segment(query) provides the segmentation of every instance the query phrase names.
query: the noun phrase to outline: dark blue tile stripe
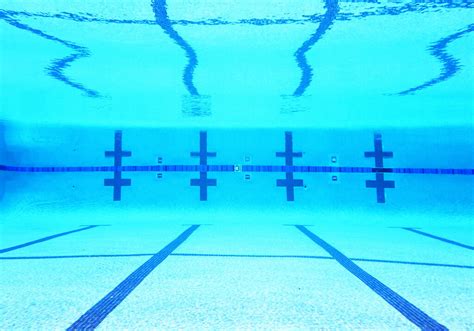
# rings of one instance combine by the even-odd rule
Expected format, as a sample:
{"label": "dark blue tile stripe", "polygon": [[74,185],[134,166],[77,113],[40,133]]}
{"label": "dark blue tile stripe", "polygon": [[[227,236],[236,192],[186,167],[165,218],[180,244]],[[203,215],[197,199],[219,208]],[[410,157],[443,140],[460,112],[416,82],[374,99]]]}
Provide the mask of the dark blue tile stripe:
{"label": "dark blue tile stripe", "polygon": [[439,323],[431,317],[377,279],[365,271],[338,250],[326,242],[310,231],[305,226],[299,225],[295,225],[295,227],[327,252],[347,270],[359,279],[405,317],[421,329],[424,330],[448,330],[445,326]]}
{"label": "dark blue tile stripe", "polygon": [[[335,258],[328,256],[321,256],[299,255],[258,255],[236,254],[215,254],[183,253],[175,253],[171,255],[179,256],[202,257],[231,257],[254,258],[284,258],[307,259],[327,259],[332,260]],[[433,263],[419,262],[405,261],[389,260],[377,259],[355,258],[350,258],[350,260],[355,261],[365,262],[382,263],[401,264],[423,266],[444,267],[448,267],[468,269],[474,269],[474,266],[464,265],[449,264]]]}
{"label": "dark blue tile stripe", "polygon": [[[277,258],[286,259],[313,259],[334,260],[334,258],[329,256],[294,255],[270,255],[248,254],[223,254],[201,253],[173,253],[169,256],[200,257],[245,258],[271,258],[279,259]],[[41,256],[16,256],[0,257],[0,260],[32,260],[55,259],[95,258],[111,258],[132,257],[153,256],[153,253],[136,253],[134,254],[111,254],[77,255],[63,255]],[[392,260],[357,258],[350,258],[350,260],[355,261],[374,263],[382,263],[397,264],[421,266],[457,268],[466,269],[474,269],[474,266],[453,264],[421,262],[405,261]]]}
{"label": "dark blue tile stripe", "polygon": [[79,232],[91,229],[100,226],[98,225],[91,225],[82,228],[57,234],[42,238],[32,241],[28,242],[18,245],[2,249],[0,249],[0,253],[4,253],[22,248],[36,244],[50,240],[63,236],[78,232]]}
{"label": "dark blue tile stripe", "polygon": [[98,254],[76,255],[57,255],[35,256],[11,256],[3,257],[5,256],[0,257],[0,260],[31,260],[54,259],[64,259],[87,258],[103,258],[126,257],[132,257],[153,256],[155,253],[137,253],[135,254]]}
{"label": "dark blue tile stripe", "polygon": [[355,258],[351,258],[352,261],[366,262],[381,263],[398,264],[411,265],[422,266],[443,267],[461,268],[466,269],[474,269],[474,266],[466,265],[451,264],[437,263],[419,262],[407,261],[389,260],[377,259]]}
{"label": "dark blue tile stripe", "polygon": [[193,225],[188,228],[175,239],[160,251],[154,255],[131,274],[123,281],[83,315],[66,330],[88,330],[95,329],[131,292],[161,263],[178,247],[200,226],[198,225]]}
{"label": "dark blue tile stripe", "polygon": [[414,228],[402,227],[402,229],[418,234],[424,236],[434,239],[453,245],[467,249],[472,250],[474,250],[474,247],[469,245],[464,244],[448,239],[434,235],[421,231],[418,230]]}
{"label": "dark blue tile stripe", "polygon": [[[353,167],[345,166],[341,167],[329,166],[284,166],[262,165],[242,165],[241,172],[290,172],[313,173],[382,173],[405,174],[412,174],[459,175],[474,175],[474,169],[464,168],[389,168],[363,167]],[[117,170],[124,172],[198,172],[202,171],[213,172],[234,172],[234,165],[209,165],[205,166],[195,165],[148,165],[126,166],[117,167],[111,166],[51,166],[47,167],[39,166],[18,166],[0,165],[0,171],[13,172],[24,172],[28,173],[35,172],[56,172],[60,173],[69,172],[113,172]]]}

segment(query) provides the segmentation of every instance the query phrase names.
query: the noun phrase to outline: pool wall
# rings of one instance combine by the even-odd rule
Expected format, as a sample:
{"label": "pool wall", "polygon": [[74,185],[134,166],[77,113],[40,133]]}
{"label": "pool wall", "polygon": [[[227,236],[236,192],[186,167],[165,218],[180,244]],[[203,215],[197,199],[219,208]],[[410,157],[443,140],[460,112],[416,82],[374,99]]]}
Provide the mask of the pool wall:
{"label": "pool wall", "polygon": [[278,210],[296,212],[309,212],[321,210],[349,210],[366,209],[431,212],[436,210],[451,213],[468,213],[472,211],[473,164],[472,155],[473,139],[470,128],[387,128],[380,130],[306,129],[162,128],[137,128],[35,127],[6,125],[3,130],[5,146],[0,161],[5,179],[5,192],[2,204],[5,208],[27,204],[60,204],[65,208],[122,208],[142,208],[209,212],[213,210]]}

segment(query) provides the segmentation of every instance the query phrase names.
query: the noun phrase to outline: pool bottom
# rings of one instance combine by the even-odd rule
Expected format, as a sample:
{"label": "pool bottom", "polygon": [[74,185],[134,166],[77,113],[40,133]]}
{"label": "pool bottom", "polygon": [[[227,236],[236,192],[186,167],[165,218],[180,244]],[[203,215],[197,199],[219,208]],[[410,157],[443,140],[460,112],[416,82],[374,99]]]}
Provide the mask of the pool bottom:
{"label": "pool bottom", "polygon": [[[441,215],[433,215],[334,214],[321,214],[310,217],[282,215],[237,215],[197,217],[173,215],[122,213],[122,217],[110,214],[35,214],[18,212],[7,216],[2,225],[2,248],[18,247],[0,254],[2,269],[2,328],[39,329],[61,328],[138,329],[268,328],[277,329],[419,329],[413,321],[457,329],[472,329],[473,291],[472,219],[468,216],[451,218],[449,222]],[[393,303],[383,297],[387,291],[404,300]],[[315,235],[324,243],[313,241]]]}

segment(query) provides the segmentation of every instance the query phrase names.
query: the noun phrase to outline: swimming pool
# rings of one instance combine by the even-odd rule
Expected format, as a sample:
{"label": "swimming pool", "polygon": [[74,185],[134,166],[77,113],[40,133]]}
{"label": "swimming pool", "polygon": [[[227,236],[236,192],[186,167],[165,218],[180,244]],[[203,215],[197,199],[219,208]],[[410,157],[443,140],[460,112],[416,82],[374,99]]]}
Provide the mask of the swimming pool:
{"label": "swimming pool", "polygon": [[473,1],[310,1],[306,0],[218,1],[0,1],[1,64],[0,81],[0,267],[0,328],[7,330],[42,329],[283,329],[466,330],[474,328],[473,145]]}

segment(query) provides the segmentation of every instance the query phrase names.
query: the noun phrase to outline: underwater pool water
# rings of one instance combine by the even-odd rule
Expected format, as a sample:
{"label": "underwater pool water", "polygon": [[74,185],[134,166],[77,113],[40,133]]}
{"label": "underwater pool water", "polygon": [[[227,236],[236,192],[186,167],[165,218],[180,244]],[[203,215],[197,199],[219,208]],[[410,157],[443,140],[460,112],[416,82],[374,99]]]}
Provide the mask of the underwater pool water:
{"label": "underwater pool water", "polygon": [[55,329],[81,330],[268,329],[469,330],[474,328],[474,265],[473,206],[474,168],[473,96],[474,4],[471,0],[441,1],[244,0],[0,1],[0,301],[0,330]]}

